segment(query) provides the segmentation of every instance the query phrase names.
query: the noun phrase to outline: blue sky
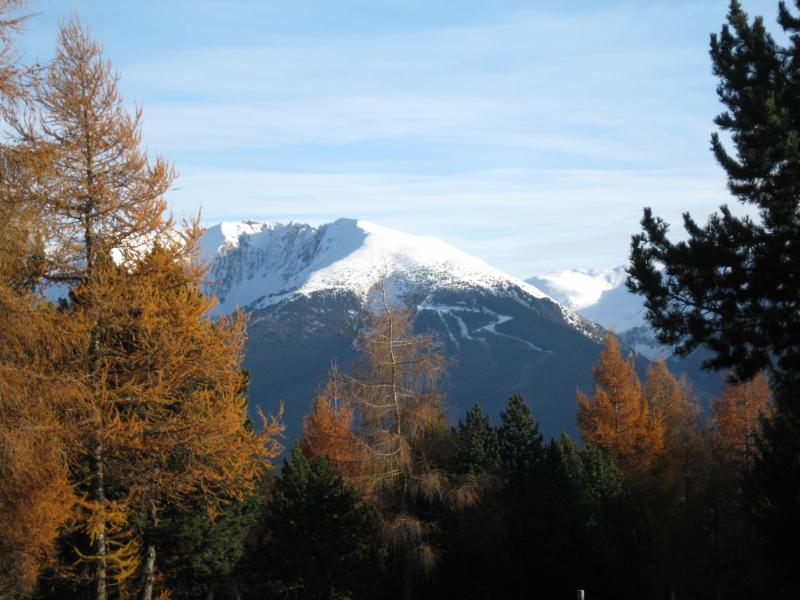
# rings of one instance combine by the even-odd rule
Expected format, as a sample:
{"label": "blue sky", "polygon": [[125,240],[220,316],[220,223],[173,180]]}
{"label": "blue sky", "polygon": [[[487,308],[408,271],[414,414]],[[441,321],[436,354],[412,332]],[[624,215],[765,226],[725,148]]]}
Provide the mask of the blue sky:
{"label": "blue sky", "polygon": [[[206,223],[245,218],[321,223],[340,217],[358,217],[409,232],[440,237],[514,275],[524,277],[554,269],[612,267],[623,263],[644,204],[677,225],[684,209],[701,218],[729,199],[722,173],[708,149],[713,117],[719,111],[708,53],[709,33],[719,30],[727,8],[727,0],[617,2],[612,0],[486,2],[433,0],[245,1],[168,0],[150,2],[37,0],[20,46],[25,61],[45,61],[52,55],[58,23],[74,13],[90,28],[121,75],[120,87],[127,102],[144,105],[144,143],[173,162],[181,175],[169,198],[176,216],[191,216],[201,209]],[[744,0],[745,9],[774,23],[777,1]]]}

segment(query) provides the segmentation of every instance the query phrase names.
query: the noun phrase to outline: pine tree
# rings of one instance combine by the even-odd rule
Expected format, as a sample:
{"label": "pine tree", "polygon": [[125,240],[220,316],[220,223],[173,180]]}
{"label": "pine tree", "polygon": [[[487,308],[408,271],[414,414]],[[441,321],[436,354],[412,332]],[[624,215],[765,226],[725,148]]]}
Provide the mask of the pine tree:
{"label": "pine tree", "polygon": [[494,473],[499,465],[499,453],[497,433],[490,423],[488,415],[481,409],[480,405],[476,404],[465,414],[464,421],[460,421],[454,431],[457,448],[456,455],[456,467],[460,472],[474,474]]}
{"label": "pine tree", "polygon": [[193,506],[168,507],[161,513],[158,524],[149,534],[154,538],[160,559],[159,572],[164,575],[165,585],[175,600],[191,600],[195,598],[236,598],[236,592],[242,588],[242,574],[237,572],[237,566],[245,556],[248,535],[255,527],[260,498],[256,493],[245,498],[227,503],[213,519],[209,517],[207,508],[200,503]]}
{"label": "pine tree", "polygon": [[545,498],[541,493],[545,479],[543,438],[539,430],[539,425],[521,395],[515,394],[509,400],[506,408],[500,414],[500,425],[497,429],[502,487],[502,501],[507,541],[511,558],[508,577],[523,598],[533,593],[539,565],[542,560],[543,546],[530,544],[532,540],[539,539],[544,525],[543,515]]}
{"label": "pine tree", "polygon": [[711,59],[719,84],[716,90],[725,110],[715,118],[715,124],[730,137],[734,152],[730,151],[718,133],[711,135],[712,150],[727,176],[729,190],[740,203],[758,210],[759,219],[735,217],[725,205],[702,226],[685,213],[684,224],[689,240],[673,244],[668,237],[668,224],[645,208],[641,231],[632,241],[628,288],[646,297],[647,318],[656,329],[661,342],[674,345],[680,354],[686,354],[702,344],[713,352],[707,367],[731,370],[733,377],[745,381],[768,369],[774,386],[775,415],[764,427],[748,485],[751,510],[779,572],[775,581],[792,589],[800,585],[793,563],[784,560],[783,549],[800,535],[800,489],[797,475],[800,453],[800,283],[800,147],[797,143],[800,125],[798,96],[800,53],[800,19],[780,1],[778,22],[788,41],[782,46],[769,34],[761,16],[751,20],[737,0],[731,0],[727,21],[720,34],[711,36]]}
{"label": "pine tree", "polygon": [[341,477],[323,456],[309,463],[299,446],[294,447],[290,461],[285,461],[266,504],[259,542],[248,562],[257,597],[326,599],[333,598],[373,598],[381,589],[386,553],[380,534],[380,519],[375,511],[361,503],[358,493],[344,483]]}
{"label": "pine tree", "polygon": [[664,430],[659,415],[651,415],[647,402],[642,396],[640,383],[631,360],[627,360],[622,356],[616,337],[610,333],[606,338],[600,357],[594,368],[594,383],[592,396],[588,397],[580,390],[577,395],[578,409],[578,421],[584,440],[589,444],[606,450],[628,479],[633,483],[645,484],[655,460],[664,448]]}
{"label": "pine tree", "polygon": [[499,451],[502,467],[508,481],[513,485],[515,480],[522,480],[526,478],[542,458],[543,450],[542,445],[543,437],[539,430],[539,424],[533,417],[530,409],[521,395],[515,394],[509,400],[506,409],[500,413],[501,424],[497,431],[497,435],[499,443]]}
{"label": "pine tree", "polygon": [[800,533],[800,401],[800,377],[794,373],[790,376],[782,376],[774,390],[774,409],[769,419],[764,419],[761,424],[762,432],[756,439],[757,449],[753,466],[745,478],[745,497],[749,515],[762,535],[767,559],[765,565],[770,574],[768,593],[774,598],[793,594],[800,584],[800,576],[793,554],[785,549],[792,547]]}
{"label": "pine tree", "polygon": [[601,598],[647,597],[646,568],[650,550],[647,526],[624,484],[623,475],[605,451],[590,445],[580,450],[565,433],[559,439],[552,441],[546,448],[544,469],[546,474],[539,491],[542,523],[537,542],[544,550],[539,557],[537,585],[540,593],[549,596],[565,595],[576,589],[584,589],[594,597]]}
{"label": "pine tree", "polygon": [[633,237],[628,285],[632,291],[645,295],[648,321],[657,329],[659,340],[674,347],[682,355],[703,344],[713,352],[708,367],[735,369],[737,377],[749,378],[774,363],[783,371],[800,370],[800,353],[797,342],[800,332],[800,280],[796,276],[800,254],[800,148],[797,143],[800,112],[796,99],[800,58],[800,23],[781,2],[779,22],[791,41],[788,47],[780,47],[766,29],[760,16],[751,23],[737,0],[732,0],[727,22],[720,34],[711,36],[711,56],[715,75],[719,78],[718,97],[726,109],[714,120],[723,132],[730,134],[737,153],[732,157],[718,134],[712,134],[712,150],[727,175],[729,190],[740,202],[758,209],[760,221],[735,217],[725,205],[702,227],[686,213],[683,221],[690,240],[673,244],[667,237],[668,225],[645,208],[642,233]]}

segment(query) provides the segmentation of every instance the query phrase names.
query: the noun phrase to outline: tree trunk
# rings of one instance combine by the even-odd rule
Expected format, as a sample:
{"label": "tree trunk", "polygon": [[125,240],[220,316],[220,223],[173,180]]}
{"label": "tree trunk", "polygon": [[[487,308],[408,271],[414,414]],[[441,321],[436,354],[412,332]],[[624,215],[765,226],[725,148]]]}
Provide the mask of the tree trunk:
{"label": "tree trunk", "polygon": [[[107,600],[107,569],[105,523],[104,515],[99,524],[94,545],[95,565],[94,571],[95,581],[95,600]],[[93,491],[94,499],[100,507],[101,512],[105,512],[105,499],[103,465],[103,449],[101,443],[96,443],[93,454]]]}
{"label": "tree trunk", "polygon": [[145,554],[142,581],[142,586],[140,594],[140,600],[152,600],[152,595],[155,576],[156,546],[153,538],[152,531],[158,525],[157,511],[155,505],[151,503],[148,511],[150,520],[149,526],[151,531],[147,535],[146,539]]}
{"label": "tree trunk", "polygon": [[154,572],[155,568],[156,550],[155,545],[151,542],[146,546],[145,553],[145,561],[143,571],[143,584],[140,597],[140,600],[151,600],[152,598],[153,587],[155,576]]}

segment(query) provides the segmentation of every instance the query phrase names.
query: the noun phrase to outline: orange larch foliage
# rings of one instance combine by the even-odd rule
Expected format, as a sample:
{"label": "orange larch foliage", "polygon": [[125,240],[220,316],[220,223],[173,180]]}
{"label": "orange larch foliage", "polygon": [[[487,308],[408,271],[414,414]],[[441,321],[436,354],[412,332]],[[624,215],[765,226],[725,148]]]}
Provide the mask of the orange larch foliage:
{"label": "orange larch foliage", "polygon": [[73,337],[80,337],[79,329],[34,292],[38,274],[37,257],[46,227],[40,206],[29,192],[47,169],[47,154],[6,139],[8,129],[5,117],[12,106],[25,100],[26,89],[20,77],[22,71],[14,61],[11,38],[23,19],[9,17],[9,10],[23,3],[0,0],[0,110],[3,140],[0,144],[0,598],[21,598],[29,596],[43,567],[53,565],[56,538],[73,513],[76,500],[68,479],[67,457],[68,429],[58,420],[58,406],[76,399],[82,388],[65,367]]}
{"label": "orange larch foliage", "polygon": [[[438,527],[426,514],[442,514],[475,502],[475,485],[459,486],[442,470],[435,467],[431,458],[441,433],[446,430],[443,396],[439,383],[444,374],[446,361],[436,341],[430,335],[415,335],[412,326],[412,312],[406,309],[390,307],[384,288],[378,292],[368,324],[358,341],[360,356],[353,366],[349,375],[342,376],[336,370],[315,404],[315,411],[305,423],[313,444],[332,445],[338,453],[348,457],[352,446],[355,464],[346,477],[381,514],[383,535],[403,568],[403,597],[413,597],[413,587],[417,578],[434,568],[438,556],[431,537]],[[348,423],[354,444],[340,448],[338,432]],[[336,432],[336,441],[319,434],[327,431]],[[428,507],[424,515],[414,510],[414,505]]]}
{"label": "orange larch foliage", "polygon": [[[50,154],[49,169],[33,188],[50,221],[47,252],[42,254],[41,271],[47,280],[81,287],[86,298],[90,288],[108,285],[110,256],[124,263],[135,260],[149,244],[168,233],[173,223],[163,217],[166,205],[163,195],[174,180],[174,171],[161,158],[151,162],[140,148],[140,112],[131,117],[123,106],[109,62],[102,60],[100,48],[75,19],[61,26],[55,60],[32,80],[31,110],[12,114],[11,121],[20,144],[45,149]],[[119,492],[110,497],[105,459],[142,433],[138,423],[122,418],[109,394],[101,340],[102,308],[85,301],[70,316],[85,327],[87,337],[75,339],[76,351],[72,367],[79,375],[86,391],[78,404],[67,409],[78,426],[69,449],[78,492],[85,497],[81,504],[84,528],[92,549],[83,555],[91,563],[96,600],[106,600],[108,577],[120,583],[134,572],[137,561],[137,540],[125,525],[128,508],[127,498]]]}
{"label": "orange larch foliage", "polygon": [[53,564],[55,540],[72,515],[76,500],[68,478],[67,445],[67,428],[58,420],[58,407],[75,399],[81,391],[80,385],[56,367],[63,346],[59,331],[68,332],[70,328],[51,307],[8,288],[5,282],[0,282],[0,329],[3,333],[0,343],[0,590],[0,596],[14,598],[30,592],[42,568]]}
{"label": "orange larch foliage", "polygon": [[146,600],[152,595],[156,559],[153,545],[131,526],[129,516],[133,510],[155,521],[163,504],[202,500],[212,514],[223,503],[247,493],[277,448],[275,437],[282,427],[274,420],[265,422],[262,434],[248,427],[242,368],[245,320],[241,315],[210,320],[213,301],[200,291],[204,271],[197,263],[197,244],[201,231],[194,223],[179,233],[166,213],[164,194],[174,181],[174,170],[162,159],[150,160],[141,148],[140,111],[128,115],[117,88],[117,79],[98,46],[74,19],[62,26],[55,60],[30,84],[33,94],[24,111],[8,112],[17,147],[44,155],[46,167],[24,190],[38,210],[33,216],[46,222],[39,239],[21,238],[21,247],[34,242],[36,274],[46,281],[67,283],[73,292],[65,312],[74,331],[66,363],[81,391],[50,407],[67,433],[62,456],[69,461],[72,490],[80,497],[79,519],[86,541],[75,553],[90,568],[95,600],[107,600],[110,584],[118,585],[117,596],[145,557],[140,597]]}
{"label": "orange larch foliage", "polygon": [[[195,226],[157,245],[134,263],[124,267],[98,260],[98,276],[95,283],[75,288],[75,310],[79,312],[84,308],[97,318],[96,337],[100,358],[96,373],[102,384],[103,396],[94,402],[103,414],[115,415],[103,435],[105,479],[126,492],[122,500],[156,524],[162,507],[202,503],[212,515],[225,503],[250,493],[270,458],[280,451],[275,437],[282,429],[275,420],[265,422],[261,433],[247,426],[247,401],[242,394],[246,377],[240,367],[244,352],[244,314],[210,320],[209,312],[216,302],[200,291],[204,270],[190,257],[196,250],[201,230]],[[144,589],[139,597],[151,598],[156,564],[155,545],[145,536],[142,541]],[[120,440],[117,422],[127,434]]]}
{"label": "orange larch foliage", "polygon": [[749,463],[755,449],[754,439],[759,429],[761,417],[769,417],[772,411],[771,402],[771,395],[768,376],[762,372],[750,381],[739,383],[726,382],[722,394],[712,401],[712,416],[715,429],[715,440],[718,450],[722,453],[721,457],[740,465]]}
{"label": "orange larch foliage", "polygon": [[659,359],[649,367],[643,389],[643,396],[650,410],[651,418],[661,421],[664,431],[664,448],[660,460],[660,472],[658,476],[658,487],[665,498],[676,500],[686,497],[691,472],[701,458],[702,437],[700,430],[700,410],[690,384],[685,379],[679,380],[668,370],[665,360]]}
{"label": "orange larch foliage", "polygon": [[352,429],[353,425],[353,408],[345,389],[346,383],[335,363],[330,371],[328,380],[324,388],[315,397],[311,413],[305,417],[302,442],[305,455],[311,460],[324,455],[344,478],[351,481],[357,474],[359,463],[356,444]]}
{"label": "orange larch foliage", "polygon": [[652,415],[647,403],[642,394],[640,382],[636,374],[633,361],[625,359],[622,355],[616,337],[610,333],[605,340],[603,350],[594,368],[594,384],[591,398],[579,390],[577,394],[578,412],[578,423],[586,443],[606,449],[626,476],[633,481],[640,479],[649,471],[664,448],[664,427],[659,415]]}

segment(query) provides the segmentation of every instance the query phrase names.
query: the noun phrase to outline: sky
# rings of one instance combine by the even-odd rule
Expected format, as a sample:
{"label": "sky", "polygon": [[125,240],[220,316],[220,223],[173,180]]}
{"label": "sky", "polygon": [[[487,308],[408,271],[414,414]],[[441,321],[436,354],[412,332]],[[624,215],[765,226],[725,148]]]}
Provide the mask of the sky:
{"label": "sky", "polygon": [[[670,222],[677,238],[683,211],[702,219],[723,203],[735,204],[725,189],[724,175],[708,149],[713,117],[720,111],[708,54],[709,34],[720,30],[728,0],[617,1],[613,0],[510,1],[436,0],[159,0],[32,0],[27,11],[34,13],[18,43],[23,61],[45,63],[53,55],[58,25],[74,13],[102,44],[118,73],[126,104],[143,107],[143,138],[150,154],[161,154],[174,164],[180,176],[167,198],[178,219],[201,213],[204,223],[246,219],[324,223],[340,217],[360,218],[411,233],[438,237],[519,278],[569,268],[606,268],[624,264],[645,205]],[[775,32],[776,0],[743,0],[745,11],[763,16]]]}

